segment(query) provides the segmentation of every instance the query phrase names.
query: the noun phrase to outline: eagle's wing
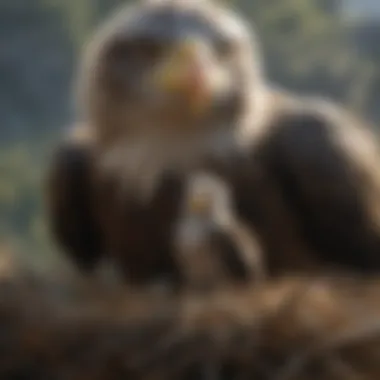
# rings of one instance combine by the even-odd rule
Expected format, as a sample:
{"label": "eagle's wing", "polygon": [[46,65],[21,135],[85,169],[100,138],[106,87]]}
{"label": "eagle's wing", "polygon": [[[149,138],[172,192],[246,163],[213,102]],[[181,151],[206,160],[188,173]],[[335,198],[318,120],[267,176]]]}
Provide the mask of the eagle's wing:
{"label": "eagle's wing", "polygon": [[291,114],[280,119],[274,127],[270,142],[272,149],[270,167],[280,184],[282,194],[298,220],[304,236],[311,245],[324,255],[323,259],[367,271],[380,269],[380,156],[375,136],[370,129],[365,128],[352,118],[341,111],[332,109],[319,111],[316,107],[314,110],[305,110]]}
{"label": "eagle's wing", "polygon": [[91,145],[79,141],[68,139],[59,146],[54,155],[47,178],[47,204],[49,223],[54,238],[67,255],[72,258],[81,270],[88,272],[94,269],[102,254],[101,237],[92,213],[91,196],[91,181],[90,177],[91,165]]}

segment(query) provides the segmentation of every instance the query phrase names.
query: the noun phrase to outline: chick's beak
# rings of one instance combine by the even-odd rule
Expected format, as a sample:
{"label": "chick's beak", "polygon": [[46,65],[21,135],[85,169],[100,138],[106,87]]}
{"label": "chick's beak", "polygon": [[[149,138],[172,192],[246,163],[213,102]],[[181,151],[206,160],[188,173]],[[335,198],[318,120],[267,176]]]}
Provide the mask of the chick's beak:
{"label": "chick's beak", "polygon": [[197,195],[193,195],[190,197],[189,204],[189,209],[192,214],[197,215],[204,215],[210,212],[212,201],[210,197],[204,194],[203,195],[199,194]]}
{"label": "chick's beak", "polygon": [[191,41],[185,41],[174,48],[172,52],[158,69],[155,76],[155,83],[160,90],[171,93],[184,95],[189,102],[194,111],[200,111],[204,109],[210,104],[212,96],[212,91],[210,79],[208,75],[209,71],[201,46],[197,42]]}

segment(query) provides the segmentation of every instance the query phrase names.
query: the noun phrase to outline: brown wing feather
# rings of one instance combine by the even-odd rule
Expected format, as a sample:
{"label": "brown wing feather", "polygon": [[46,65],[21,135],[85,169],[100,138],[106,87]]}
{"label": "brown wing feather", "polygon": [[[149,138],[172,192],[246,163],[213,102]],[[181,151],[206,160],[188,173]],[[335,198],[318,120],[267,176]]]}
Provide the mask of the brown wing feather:
{"label": "brown wing feather", "polygon": [[90,145],[69,140],[61,144],[56,151],[47,178],[47,204],[49,220],[52,233],[57,242],[83,271],[90,271],[94,269],[100,258],[103,250],[100,231],[97,227],[93,214],[91,202],[92,195],[91,180],[91,152]]}

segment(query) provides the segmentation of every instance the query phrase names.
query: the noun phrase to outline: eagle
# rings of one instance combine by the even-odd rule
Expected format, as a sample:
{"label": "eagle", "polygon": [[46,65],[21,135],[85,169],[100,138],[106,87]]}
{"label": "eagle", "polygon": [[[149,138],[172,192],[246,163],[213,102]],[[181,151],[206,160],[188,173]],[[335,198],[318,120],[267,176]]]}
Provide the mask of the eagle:
{"label": "eagle", "polygon": [[127,282],[138,285],[165,278],[177,285],[182,280],[176,257],[175,238],[188,176],[197,170],[206,170],[219,176],[231,188],[232,210],[253,234],[265,257],[266,271],[272,277],[285,272],[306,273],[327,269],[357,273],[375,273],[380,267],[380,159],[377,142],[369,125],[338,105],[314,96],[301,97],[270,85],[266,77],[257,35],[247,21],[235,11],[220,2],[208,0],[163,0],[137,2],[119,9],[94,34],[85,49],[77,80],[79,113],[77,126],[58,146],[52,159],[47,177],[47,198],[49,225],[58,244],[83,273],[91,273],[105,257],[113,260]]}
{"label": "eagle", "polygon": [[265,266],[263,254],[256,238],[252,231],[235,215],[229,186],[216,176],[204,171],[196,171],[188,175],[185,185],[183,200],[174,234],[174,257],[181,275],[182,284],[189,289],[203,292],[208,291],[213,291],[232,284],[245,286],[249,282],[262,282],[265,278]]}

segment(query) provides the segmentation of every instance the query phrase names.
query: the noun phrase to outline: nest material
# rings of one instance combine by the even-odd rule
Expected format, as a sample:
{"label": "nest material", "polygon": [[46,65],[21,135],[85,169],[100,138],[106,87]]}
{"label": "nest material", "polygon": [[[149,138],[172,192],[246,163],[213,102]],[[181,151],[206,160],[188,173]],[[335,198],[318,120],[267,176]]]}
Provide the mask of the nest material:
{"label": "nest material", "polygon": [[132,291],[104,290],[58,283],[46,280],[16,276],[3,279],[0,286],[0,379],[56,380],[177,379],[216,379],[321,380],[380,379],[380,282],[360,279],[302,278],[285,278],[275,283],[249,289],[229,289],[205,296],[141,294]]}

